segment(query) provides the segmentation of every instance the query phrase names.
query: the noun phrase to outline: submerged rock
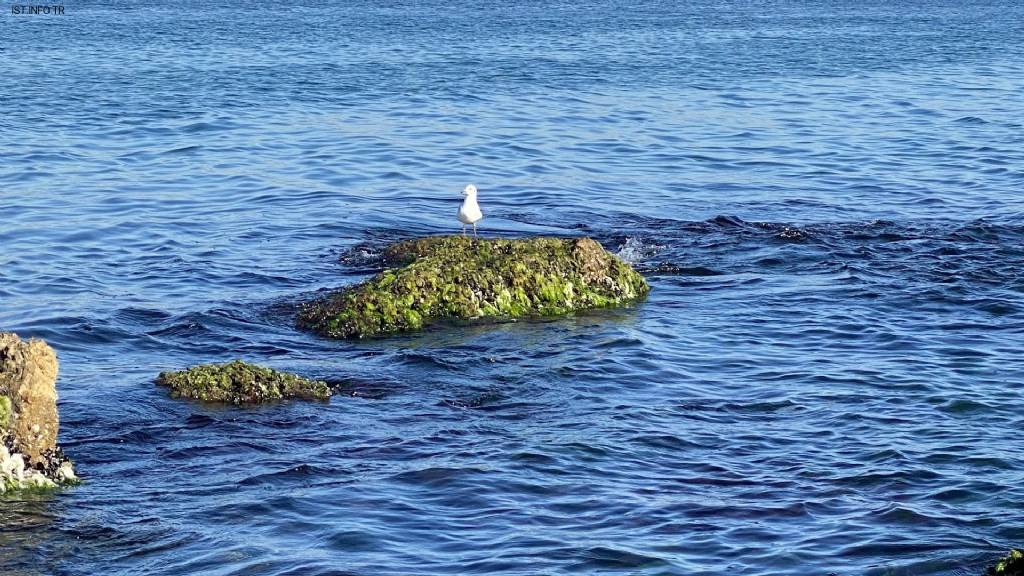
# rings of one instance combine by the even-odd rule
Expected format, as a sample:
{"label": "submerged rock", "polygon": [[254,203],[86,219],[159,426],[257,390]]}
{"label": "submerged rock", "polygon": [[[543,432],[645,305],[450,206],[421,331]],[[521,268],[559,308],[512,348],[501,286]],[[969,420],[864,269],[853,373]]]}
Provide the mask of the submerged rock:
{"label": "submerged rock", "polygon": [[172,396],[211,402],[238,404],[252,404],[291,398],[327,400],[332,394],[327,382],[311,380],[295,375],[235,360],[229,363],[200,365],[181,371],[162,372],[157,379],[157,384],[169,387]]}
{"label": "submerged rock", "polygon": [[72,465],[56,444],[58,425],[56,381],[58,366],[55,352],[45,342],[35,339],[24,341],[12,333],[0,333],[0,493],[27,488],[50,488],[77,480]]}
{"label": "submerged rock", "polygon": [[326,336],[338,338],[379,336],[397,332],[419,329],[431,321],[445,319],[506,318],[559,315],[579,310],[619,306],[646,295],[650,289],[644,278],[627,264],[588,238],[477,239],[463,236],[441,236],[399,242],[385,249],[385,258],[389,264],[403,266],[383,272],[365,282],[304,305],[298,316],[298,326]]}
{"label": "submerged rock", "polygon": [[1024,551],[1015,548],[986,571],[986,576],[1024,576]]}

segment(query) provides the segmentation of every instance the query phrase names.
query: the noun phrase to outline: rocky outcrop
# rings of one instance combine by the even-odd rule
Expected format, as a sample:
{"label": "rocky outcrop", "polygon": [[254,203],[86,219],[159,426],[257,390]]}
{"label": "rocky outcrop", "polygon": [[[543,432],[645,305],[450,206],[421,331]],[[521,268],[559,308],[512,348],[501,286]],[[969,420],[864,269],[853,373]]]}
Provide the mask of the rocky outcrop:
{"label": "rocky outcrop", "polygon": [[987,570],[986,576],[1024,576],[1024,551],[1016,549],[1014,549]]}
{"label": "rocky outcrop", "polygon": [[181,371],[162,372],[157,379],[157,384],[169,387],[171,396],[203,401],[236,404],[255,404],[291,398],[326,400],[331,396],[331,389],[325,382],[307,379],[299,376],[235,360],[229,363],[200,365]]}
{"label": "rocky outcrop", "polygon": [[58,365],[55,353],[45,342],[35,339],[24,341],[12,333],[0,333],[0,492],[28,488],[47,488],[76,480],[72,465],[56,444],[58,425],[56,382]]}
{"label": "rocky outcrop", "polygon": [[560,315],[580,310],[620,306],[645,296],[650,289],[644,278],[627,264],[602,248],[600,244],[589,238],[478,239],[464,236],[443,236],[404,241],[390,246],[385,253],[387,263],[401,267],[385,271],[354,287],[341,290],[303,306],[296,320],[299,326],[325,336],[337,338],[363,338],[419,329],[431,322],[445,319],[512,318]]}

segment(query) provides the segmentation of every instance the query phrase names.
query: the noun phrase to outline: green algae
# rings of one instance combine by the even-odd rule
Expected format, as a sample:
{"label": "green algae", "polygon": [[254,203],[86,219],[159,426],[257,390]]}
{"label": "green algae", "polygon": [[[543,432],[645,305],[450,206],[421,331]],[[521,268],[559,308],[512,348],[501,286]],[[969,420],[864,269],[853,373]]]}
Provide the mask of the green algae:
{"label": "green algae", "polygon": [[290,398],[325,400],[331,396],[331,389],[325,382],[307,379],[299,376],[235,360],[229,363],[200,365],[181,371],[162,372],[157,379],[157,384],[169,387],[172,397],[233,404],[253,404]]}
{"label": "green algae", "polygon": [[1001,559],[986,572],[986,576],[1024,576],[1024,551],[1017,549],[1012,549],[1006,556]]}
{"label": "green algae", "polygon": [[10,397],[4,395],[0,395],[0,431],[6,430],[9,426],[11,417],[13,413],[12,401],[11,401]]}
{"label": "green algae", "polygon": [[555,316],[581,310],[620,306],[645,296],[650,290],[644,278],[627,264],[588,238],[477,239],[464,236],[439,236],[399,242],[387,248],[384,255],[387,263],[400,267],[387,270],[352,288],[339,291],[303,306],[297,318],[298,326],[334,338],[372,337],[420,329],[430,322],[443,319],[514,318],[533,316]]}

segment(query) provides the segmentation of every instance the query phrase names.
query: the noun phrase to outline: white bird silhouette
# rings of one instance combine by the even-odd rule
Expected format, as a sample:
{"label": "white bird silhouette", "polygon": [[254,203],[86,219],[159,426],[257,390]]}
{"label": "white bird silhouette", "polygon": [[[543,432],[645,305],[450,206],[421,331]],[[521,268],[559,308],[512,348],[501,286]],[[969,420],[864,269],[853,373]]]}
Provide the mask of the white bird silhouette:
{"label": "white bird silhouette", "polygon": [[480,220],[483,216],[477,201],[477,190],[474,185],[470,184],[463,189],[462,194],[465,198],[458,212],[458,219],[463,224],[462,231],[464,236],[466,233],[466,225],[472,224],[473,227],[474,237],[477,237],[477,231],[476,222]]}

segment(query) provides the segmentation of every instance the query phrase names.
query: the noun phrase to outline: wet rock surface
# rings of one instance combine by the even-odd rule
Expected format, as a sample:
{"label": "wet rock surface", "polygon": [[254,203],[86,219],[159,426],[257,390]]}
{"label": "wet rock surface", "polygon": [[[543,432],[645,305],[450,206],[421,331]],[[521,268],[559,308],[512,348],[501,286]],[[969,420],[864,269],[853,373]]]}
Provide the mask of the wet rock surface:
{"label": "wet rock surface", "polygon": [[436,320],[506,319],[534,316],[555,316],[581,310],[621,306],[646,295],[650,288],[642,276],[591,238],[478,239],[462,236],[438,236],[397,242],[385,250],[385,262],[398,268],[389,269],[356,286],[340,290],[303,306],[296,321],[299,327],[333,338],[364,338],[420,329]]}
{"label": "wet rock surface", "polygon": [[59,423],[57,411],[56,379],[58,371],[57,355],[45,342],[36,339],[22,340],[14,333],[0,333],[0,493],[27,488],[49,488],[76,480],[72,464],[56,444]]}
{"label": "wet rock surface", "polygon": [[199,365],[182,371],[161,372],[156,381],[158,385],[169,387],[171,396],[209,402],[236,404],[256,404],[292,398],[316,400],[326,400],[331,396],[332,390],[325,382],[307,379],[300,376],[236,360],[228,363]]}

